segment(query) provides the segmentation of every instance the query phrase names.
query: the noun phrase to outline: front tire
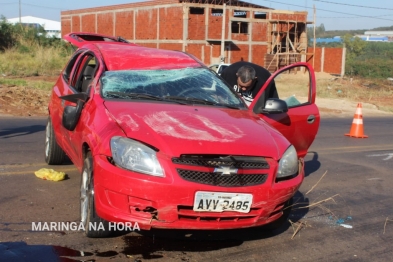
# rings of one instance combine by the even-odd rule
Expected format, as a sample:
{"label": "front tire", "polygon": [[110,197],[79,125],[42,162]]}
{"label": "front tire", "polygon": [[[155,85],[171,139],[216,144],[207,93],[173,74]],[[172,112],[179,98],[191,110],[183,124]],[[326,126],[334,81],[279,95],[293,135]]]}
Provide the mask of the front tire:
{"label": "front tire", "polygon": [[84,165],[81,177],[80,200],[80,213],[81,221],[84,227],[85,231],[85,235],[90,238],[98,238],[107,237],[111,235],[109,228],[109,222],[101,218],[96,214],[95,209],[94,188],[93,161],[90,151],[85,158]]}
{"label": "front tire", "polygon": [[63,163],[65,157],[65,153],[61,147],[58,144],[56,140],[54,131],[52,123],[50,117],[48,117],[46,128],[45,150],[45,160],[48,165],[59,165]]}

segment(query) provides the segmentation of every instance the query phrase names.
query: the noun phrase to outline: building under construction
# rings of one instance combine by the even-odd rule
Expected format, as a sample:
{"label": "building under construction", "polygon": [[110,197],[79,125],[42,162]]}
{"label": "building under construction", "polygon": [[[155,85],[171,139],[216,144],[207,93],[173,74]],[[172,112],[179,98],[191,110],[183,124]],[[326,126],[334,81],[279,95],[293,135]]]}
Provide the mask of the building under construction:
{"label": "building under construction", "polygon": [[61,12],[62,35],[72,32],[89,32],[117,36],[121,36],[129,41],[143,46],[174,50],[181,50],[192,54],[198,58],[207,65],[220,62],[231,63],[238,61],[249,61],[265,67],[272,72],[284,66],[294,62],[307,60],[307,12],[302,12],[275,10],[267,7],[241,1],[233,0],[158,0],[126,4],[75,10]]}

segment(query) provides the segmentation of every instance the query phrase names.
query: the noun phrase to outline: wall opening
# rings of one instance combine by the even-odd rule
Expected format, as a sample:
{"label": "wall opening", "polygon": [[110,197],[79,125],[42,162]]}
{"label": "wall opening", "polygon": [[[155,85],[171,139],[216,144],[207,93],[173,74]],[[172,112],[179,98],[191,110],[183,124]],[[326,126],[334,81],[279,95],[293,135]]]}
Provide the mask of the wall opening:
{"label": "wall opening", "polygon": [[247,22],[233,21],[232,20],[231,27],[231,33],[238,34],[248,34],[248,24]]}
{"label": "wall opening", "polygon": [[254,18],[257,19],[267,19],[267,13],[265,12],[254,12]]}
{"label": "wall opening", "polygon": [[223,9],[212,9],[211,14],[213,16],[223,16]]}
{"label": "wall opening", "polygon": [[204,8],[190,7],[190,14],[203,15],[204,13]]}
{"label": "wall opening", "polygon": [[233,16],[237,18],[245,18],[247,17],[247,13],[246,11],[234,10]]}

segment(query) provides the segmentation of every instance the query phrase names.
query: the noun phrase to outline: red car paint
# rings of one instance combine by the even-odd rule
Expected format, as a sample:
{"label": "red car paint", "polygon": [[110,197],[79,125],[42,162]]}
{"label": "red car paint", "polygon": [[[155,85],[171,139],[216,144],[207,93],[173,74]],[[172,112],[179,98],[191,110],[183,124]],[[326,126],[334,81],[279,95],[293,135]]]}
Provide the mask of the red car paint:
{"label": "red car paint", "polygon": [[[57,142],[81,172],[87,149],[92,153],[93,159],[95,206],[97,214],[103,219],[113,222],[138,222],[141,229],[160,228],[197,229],[225,229],[249,227],[270,223],[281,216],[285,202],[293,196],[300,186],[304,178],[304,163],[303,158],[316,135],[319,124],[319,113],[315,103],[316,89],[314,71],[308,63],[300,63],[288,67],[303,66],[309,68],[310,78],[309,104],[289,109],[287,113],[275,114],[258,114],[254,112],[258,95],[249,107],[241,110],[214,106],[194,104],[188,105],[145,100],[125,100],[107,99],[103,97],[101,77],[106,71],[197,68],[205,66],[201,62],[186,54],[181,52],[148,48],[126,43],[95,41],[87,42],[77,37],[71,38],[69,34],[64,38],[79,46],[72,69],[66,67],[54,86],[49,105],[49,112]],[[179,170],[212,173],[216,168],[175,162],[183,155],[263,157],[270,167],[261,171],[250,169],[239,169],[237,174],[244,176],[260,172],[267,175],[266,181],[258,185],[242,186],[221,186],[200,183],[182,178],[179,174]],[[113,136],[127,137],[150,146],[157,150],[157,158],[164,171],[164,177],[157,177],[140,173],[122,168],[113,163],[110,141]],[[89,53],[95,56],[99,66],[88,90],[89,99],[85,103],[75,129],[70,131],[65,128],[63,122],[63,111],[66,106],[75,104],[60,97],[77,93],[79,65],[86,59],[83,55]],[[196,191],[236,193],[247,193],[253,195],[251,209],[247,214],[234,211],[214,212],[200,212],[192,210]],[[281,181],[276,180],[278,162],[291,143],[296,147],[299,158],[299,172],[297,176]],[[315,115],[314,124],[306,123],[309,115]],[[271,76],[271,80],[286,68]],[[269,80],[261,91],[267,87]]]}

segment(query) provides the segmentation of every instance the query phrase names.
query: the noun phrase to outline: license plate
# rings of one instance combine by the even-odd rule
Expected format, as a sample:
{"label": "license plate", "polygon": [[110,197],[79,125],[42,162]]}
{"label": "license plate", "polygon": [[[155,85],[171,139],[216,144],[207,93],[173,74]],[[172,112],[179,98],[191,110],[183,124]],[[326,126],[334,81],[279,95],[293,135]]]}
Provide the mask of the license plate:
{"label": "license plate", "polygon": [[210,192],[198,191],[195,195],[193,210],[201,212],[217,212],[232,211],[244,213],[248,213],[252,204],[253,195],[251,194],[230,193],[214,192]]}

